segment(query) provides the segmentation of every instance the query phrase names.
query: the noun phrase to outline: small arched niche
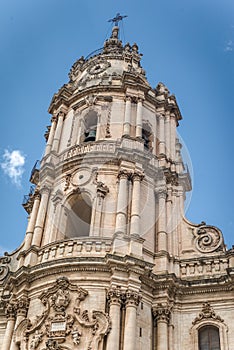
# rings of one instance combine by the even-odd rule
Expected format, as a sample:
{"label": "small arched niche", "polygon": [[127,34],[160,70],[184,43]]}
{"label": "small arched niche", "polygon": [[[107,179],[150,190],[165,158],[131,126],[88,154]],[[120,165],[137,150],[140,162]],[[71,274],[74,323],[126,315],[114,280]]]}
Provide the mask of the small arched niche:
{"label": "small arched niche", "polygon": [[67,205],[65,208],[66,214],[65,238],[85,237],[89,236],[90,230],[91,219],[92,209],[92,205],[90,197],[86,192],[81,192],[83,193],[73,194],[69,199]]}
{"label": "small arched niche", "polygon": [[83,120],[83,124],[84,128],[82,137],[81,138],[81,142],[86,142],[95,141],[96,139],[97,126],[98,118],[97,112],[93,110],[90,110],[85,116]]}

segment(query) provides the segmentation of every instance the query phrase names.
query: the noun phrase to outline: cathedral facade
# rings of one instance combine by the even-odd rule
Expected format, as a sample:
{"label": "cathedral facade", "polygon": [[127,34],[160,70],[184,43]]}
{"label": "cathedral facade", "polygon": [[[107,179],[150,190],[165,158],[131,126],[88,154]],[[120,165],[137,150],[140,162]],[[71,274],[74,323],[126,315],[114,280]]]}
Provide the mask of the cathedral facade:
{"label": "cathedral facade", "polygon": [[69,74],[69,80],[53,97],[49,108],[52,118],[46,134],[46,148],[39,166],[35,166],[31,175],[32,188],[23,205],[29,215],[27,229],[23,243],[18,249],[0,258],[0,346],[2,350],[185,350],[231,350],[234,346],[234,293],[234,249],[227,250],[220,229],[205,223],[193,224],[184,217],[184,204],[187,192],[191,191],[191,178],[181,156],[181,144],[177,135],[177,127],[182,118],[176,99],[161,82],[153,89],[149,84],[141,64],[141,55],[136,44],[123,45],[119,38],[119,26],[114,24],[111,36],[104,44],[103,48],[86,59],[82,57],[74,63]]}

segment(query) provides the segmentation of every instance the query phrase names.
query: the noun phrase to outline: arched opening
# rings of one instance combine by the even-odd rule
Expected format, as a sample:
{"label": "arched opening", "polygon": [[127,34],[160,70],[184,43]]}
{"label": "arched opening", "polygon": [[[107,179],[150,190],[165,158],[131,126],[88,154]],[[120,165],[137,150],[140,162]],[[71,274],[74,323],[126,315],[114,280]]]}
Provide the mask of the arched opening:
{"label": "arched opening", "polygon": [[86,142],[95,141],[96,139],[97,124],[98,120],[97,112],[96,112],[92,110],[88,112],[88,113],[84,118],[83,122],[84,124],[84,131],[83,136],[81,141],[84,142]]}
{"label": "arched opening", "polygon": [[150,150],[151,152],[152,148],[153,136],[150,126],[147,124],[143,124],[142,131],[142,138],[144,141],[144,147],[146,150]]}
{"label": "arched opening", "polygon": [[91,219],[92,209],[92,204],[89,196],[85,193],[80,193],[72,196],[70,199],[66,208],[66,214],[67,218],[66,222],[65,235],[66,238],[71,238],[89,236]]}
{"label": "arched opening", "polygon": [[199,350],[220,350],[220,341],[219,330],[217,327],[208,325],[210,326],[205,326],[199,329],[198,334],[199,346]]}

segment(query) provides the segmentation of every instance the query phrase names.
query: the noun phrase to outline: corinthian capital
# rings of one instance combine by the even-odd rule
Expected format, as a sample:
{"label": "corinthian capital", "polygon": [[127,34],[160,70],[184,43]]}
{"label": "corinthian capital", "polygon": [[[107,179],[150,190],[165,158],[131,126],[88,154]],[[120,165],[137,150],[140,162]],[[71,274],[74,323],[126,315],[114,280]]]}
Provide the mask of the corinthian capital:
{"label": "corinthian capital", "polygon": [[167,322],[168,324],[170,317],[171,311],[171,307],[168,305],[162,305],[160,302],[157,306],[153,307],[153,315],[157,322]]}
{"label": "corinthian capital", "polygon": [[16,309],[17,315],[23,316],[26,317],[28,308],[29,306],[29,301],[27,297],[26,296],[22,296],[18,301],[17,299],[16,305]]}
{"label": "corinthian capital", "polygon": [[140,172],[134,172],[132,175],[132,179],[133,183],[135,181],[142,181],[144,178],[144,174]]}
{"label": "corinthian capital", "polygon": [[138,292],[131,290],[127,290],[125,294],[125,302],[126,306],[133,306],[137,307],[142,297],[141,296]]}
{"label": "corinthian capital", "polygon": [[131,173],[125,170],[120,170],[118,176],[119,179],[129,179],[129,178],[131,175]]}
{"label": "corinthian capital", "polygon": [[109,289],[107,296],[107,298],[110,304],[114,303],[121,304],[123,300],[123,293],[120,287],[116,286],[118,287],[113,287]]}
{"label": "corinthian capital", "polygon": [[5,303],[5,314],[7,318],[7,319],[11,320],[9,319],[16,319],[16,303],[15,299],[13,299]]}

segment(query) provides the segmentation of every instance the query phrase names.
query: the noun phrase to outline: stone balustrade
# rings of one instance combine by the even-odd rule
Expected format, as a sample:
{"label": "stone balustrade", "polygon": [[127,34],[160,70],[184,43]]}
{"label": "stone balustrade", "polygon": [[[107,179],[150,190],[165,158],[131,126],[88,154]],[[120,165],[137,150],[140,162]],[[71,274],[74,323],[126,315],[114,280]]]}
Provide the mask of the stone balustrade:
{"label": "stone balustrade", "polygon": [[47,245],[41,248],[38,253],[38,263],[41,263],[53,260],[72,257],[79,257],[93,255],[103,256],[111,251],[112,243],[112,239],[104,239],[100,240],[89,238],[85,238],[75,239],[57,242]]}
{"label": "stone balustrade", "polygon": [[194,261],[188,261],[180,262],[180,275],[183,279],[183,277],[196,276],[217,275],[226,274],[226,270],[229,266],[229,260],[226,258],[220,258],[216,257],[218,258],[212,258],[204,260]]}

